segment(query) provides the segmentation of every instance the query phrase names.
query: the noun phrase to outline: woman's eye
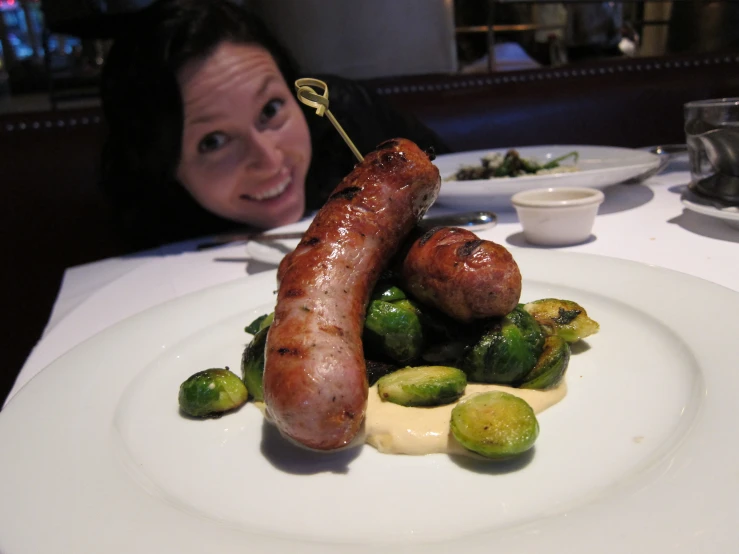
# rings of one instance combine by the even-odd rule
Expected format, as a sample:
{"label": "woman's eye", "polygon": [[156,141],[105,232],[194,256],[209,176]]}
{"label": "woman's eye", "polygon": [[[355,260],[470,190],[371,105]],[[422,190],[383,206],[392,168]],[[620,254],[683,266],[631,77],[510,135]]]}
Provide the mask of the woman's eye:
{"label": "woman's eye", "polygon": [[222,148],[229,140],[226,134],[219,132],[207,134],[199,143],[198,146],[198,153],[208,153]]}
{"label": "woman's eye", "polygon": [[284,104],[284,101],[279,99],[272,99],[265,105],[260,114],[260,123],[264,124],[268,122],[278,114]]}

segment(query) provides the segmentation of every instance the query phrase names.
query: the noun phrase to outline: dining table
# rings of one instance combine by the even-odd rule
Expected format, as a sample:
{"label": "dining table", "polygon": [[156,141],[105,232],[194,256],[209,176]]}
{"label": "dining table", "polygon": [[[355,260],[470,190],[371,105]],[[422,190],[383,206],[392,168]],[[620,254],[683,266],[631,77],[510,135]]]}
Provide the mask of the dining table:
{"label": "dining table", "polygon": [[[522,266],[525,293],[580,296],[603,328],[588,345],[573,348],[563,408],[544,421],[535,454],[493,469],[443,456],[386,456],[370,448],[344,450],[333,459],[300,450],[282,439],[253,407],[215,420],[193,422],[177,411],[175,388],[191,363],[201,364],[228,343],[234,365],[248,341],[243,331],[249,317],[268,311],[280,259],[289,249],[240,240],[213,246],[214,237],[203,237],[67,269],[45,330],[20,372],[0,414],[0,433],[18,452],[0,452],[0,462],[15,465],[0,482],[0,493],[19,496],[11,504],[0,502],[0,512],[17,518],[6,553],[43,551],[51,545],[60,552],[202,552],[203,545],[220,552],[344,552],[350,543],[353,552],[448,552],[452,543],[467,552],[488,552],[491,544],[512,552],[642,552],[726,552],[736,543],[736,452],[731,438],[732,388],[739,383],[731,370],[736,315],[720,311],[739,309],[739,214],[720,217],[687,206],[691,176],[685,156],[673,158],[659,174],[607,186],[589,238],[582,243],[557,247],[529,245],[512,206],[475,204],[474,209],[495,211],[498,223],[476,234],[505,247]],[[35,517],[41,507],[44,514],[59,514],[61,524],[43,522],[48,533],[14,532],[24,517]],[[428,214],[447,215],[464,209],[437,204]],[[184,321],[206,313],[212,301],[216,307],[204,324]],[[32,420],[33,439],[28,439],[22,422]],[[307,228],[309,218],[285,229]],[[550,265],[536,268],[539,257]]]}
{"label": "dining table", "polygon": [[[243,242],[236,242],[216,248],[198,249],[209,238],[204,237],[125,256],[98,261],[66,269],[59,292],[43,334],[22,368],[5,402],[9,401],[31,379],[57,358],[96,333],[143,310],[202,289],[274,269],[277,265],[272,261],[250,257]],[[530,246],[526,241],[516,214],[511,208],[497,211],[497,226],[477,233],[480,237],[504,245],[515,256],[519,249],[543,249],[579,252],[628,260],[674,270],[710,281],[739,292],[739,227],[737,223],[705,215],[685,208],[681,200],[691,179],[686,159],[677,157],[659,174],[642,182],[615,184],[604,189],[605,201],[600,207],[590,239],[581,244],[559,247]],[[448,208],[434,206],[429,214],[451,212]]]}

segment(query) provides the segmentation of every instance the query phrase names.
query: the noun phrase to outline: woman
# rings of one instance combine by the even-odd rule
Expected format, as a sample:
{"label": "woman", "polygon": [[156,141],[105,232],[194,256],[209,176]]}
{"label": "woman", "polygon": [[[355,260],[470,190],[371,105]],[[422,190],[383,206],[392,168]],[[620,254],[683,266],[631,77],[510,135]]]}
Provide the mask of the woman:
{"label": "woman", "polygon": [[[103,183],[121,217],[121,222],[136,246],[142,248],[176,240],[226,231],[236,226],[271,228],[296,221],[307,211],[318,209],[356,160],[330,123],[296,101],[293,82],[299,76],[291,57],[251,13],[227,0],[162,0],[141,11],[114,42],[103,74],[102,99],[109,134],[103,157]],[[443,153],[449,150],[436,136],[411,117],[400,114],[356,83],[332,77],[321,77],[329,83],[330,108],[361,152],[368,152],[388,137],[403,136]]]}

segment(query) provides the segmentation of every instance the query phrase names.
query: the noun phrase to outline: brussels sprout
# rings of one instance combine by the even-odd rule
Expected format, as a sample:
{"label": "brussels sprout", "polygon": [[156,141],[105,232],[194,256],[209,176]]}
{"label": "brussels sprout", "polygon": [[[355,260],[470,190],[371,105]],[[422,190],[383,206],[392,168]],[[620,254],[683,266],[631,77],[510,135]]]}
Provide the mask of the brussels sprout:
{"label": "brussels sprout", "polygon": [[464,392],[467,382],[465,373],[456,368],[443,366],[421,366],[403,368],[381,378],[377,382],[379,394],[382,400],[405,406],[434,406],[448,404],[460,398]]}
{"label": "brussels sprout", "polygon": [[242,355],[241,365],[242,379],[252,397],[258,401],[263,401],[263,376],[265,360],[265,350],[267,334],[269,329],[269,325],[258,331],[252,340],[246,347]]}
{"label": "brussels sprout", "polygon": [[524,400],[504,392],[495,391],[475,394],[459,402],[452,411],[450,426],[454,438],[465,448],[486,457],[494,459],[503,459],[523,453],[532,447],[539,433],[539,425],[533,410]]}
{"label": "brussels sprout", "polygon": [[219,416],[224,412],[238,408],[246,402],[248,397],[248,390],[240,378],[227,369],[212,368],[194,374],[181,384],[178,399],[181,410],[186,414],[197,417]]}
{"label": "brussels sprout", "polygon": [[514,323],[520,331],[524,340],[536,351],[541,353],[544,343],[545,334],[536,320],[529,313],[525,311],[523,305],[519,304],[516,308],[508,314],[505,318]]}
{"label": "brussels sprout", "polygon": [[245,327],[245,332],[250,333],[248,334],[256,335],[258,331],[269,326],[272,322],[274,318],[274,312],[262,315]]}
{"label": "brussels sprout", "polygon": [[528,375],[524,378],[520,388],[534,389],[547,389],[552,388],[559,384],[566,371],[570,357],[570,349],[569,344],[561,337],[557,335],[546,336],[544,344],[544,348],[535,366]]}
{"label": "brussels sprout", "polygon": [[393,302],[399,300],[405,299],[408,297],[399,287],[386,283],[376,285],[371,298],[373,300],[382,300],[388,302]]}
{"label": "brussels sprout", "polygon": [[508,315],[496,320],[482,335],[478,341],[467,349],[461,363],[462,368],[471,382],[491,383],[511,385],[520,382],[535,366],[543,347],[544,336],[535,320],[519,306]]}
{"label": "brussels sprout", "polygon": [[370,302],[366,315],[363,339],[367,356],[374,359],[388,358],[401,364],[410,362],[420,356],[424,340],[422,328],[418,315],[407,300],[401,300],[401,305],[380,300],[375,300]]}
{"label": "brussels sprout", "polygon": [[525,304],[524,309],[533,316],[545,332],[550,335],[558,335],[568,342],[575,342],[598,332],[599,324],[588,316],[586,310],[575,302],[561,299],[547,298]]}

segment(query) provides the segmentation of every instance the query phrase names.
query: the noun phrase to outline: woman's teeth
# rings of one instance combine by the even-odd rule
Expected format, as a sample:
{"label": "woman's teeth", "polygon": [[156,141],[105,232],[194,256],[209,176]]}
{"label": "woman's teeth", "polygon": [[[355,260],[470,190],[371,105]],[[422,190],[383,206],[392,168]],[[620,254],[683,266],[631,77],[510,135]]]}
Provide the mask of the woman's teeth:
{"label": "woman's teeth", "polygon": [[271,199],[276,197],[282,194],[288,187],[292,179],[288,177],[285,181],[279,184],[273,188],[260,193],[257,193],[249,195],[244,195],[246,198],[259,201]]}

